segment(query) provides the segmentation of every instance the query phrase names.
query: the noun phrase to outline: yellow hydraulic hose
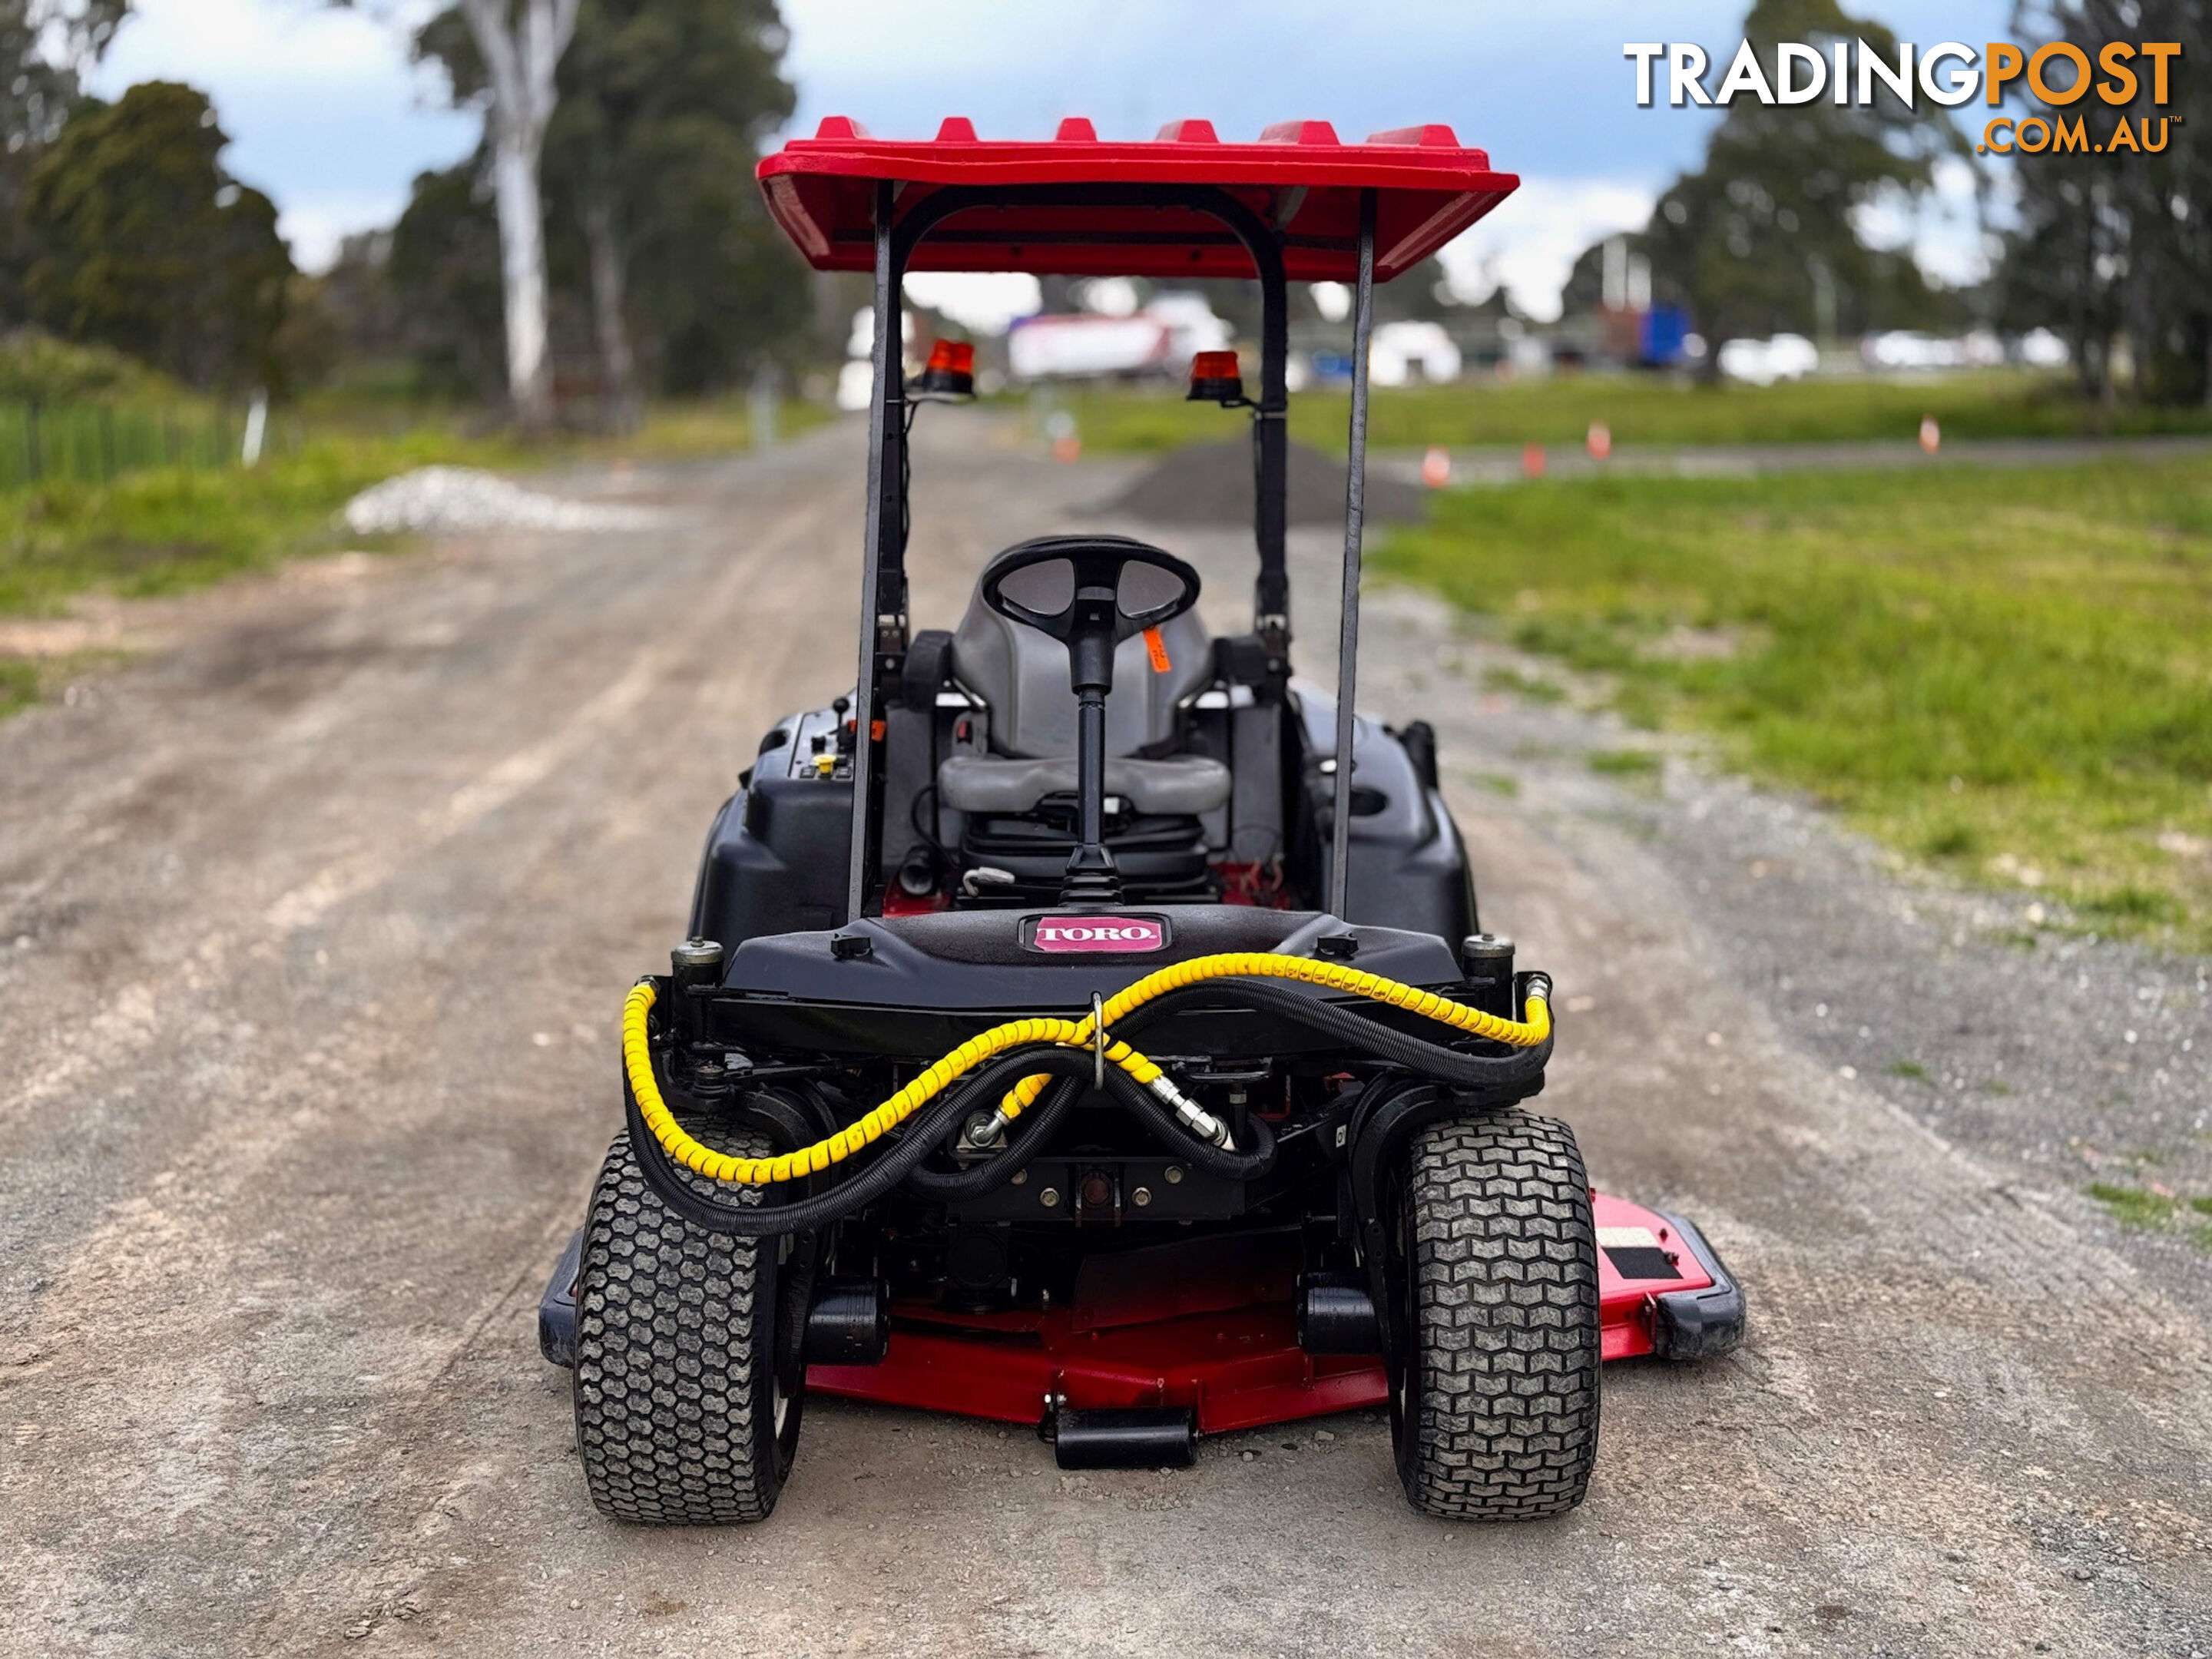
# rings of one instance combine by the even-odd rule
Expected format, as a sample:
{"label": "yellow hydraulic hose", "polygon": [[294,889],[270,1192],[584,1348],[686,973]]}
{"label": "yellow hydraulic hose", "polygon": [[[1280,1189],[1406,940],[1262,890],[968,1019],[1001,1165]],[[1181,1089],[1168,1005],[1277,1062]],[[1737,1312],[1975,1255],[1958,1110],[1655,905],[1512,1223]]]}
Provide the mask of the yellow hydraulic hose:
{"label": "yellow hydraulic hose", "polygon": [[[1536,1047],[1551,1033],[1548,1005],[1543,995],[1528,997],[1527,1022],[1507,1020],[1432,993],[1329,960],[1262,952],[1228,952],[1201,957],[1161,969],[1141,979],[1103,1003],[1103,1016],[1109,1027],[1158,996],[1212,979],[1246,975],[1297,980],[1358,994],[1425,1016],[1468,1032],[1516,1047]],[[1001,1101],[1000,1114],[1009,1120],[1032,1103],[1050,1079],[1036,1074],[1018,1083]],[[1089,1017],[1076,1024],[1077,1035],[1067,1040],[1080,1047],[1092,1041],[1092,1020]]]}
{"label": "yellow hydraulic hose", "polygon": [[[1091,1024],[1041,1016],[1008,1022],[980,1034],[945,1055],[882,1104],[834,1136],[798,1151],[766,1158],[736,1157],[719,1152],[689,1136],[677,1122],[659,1091],[647,1043],[647,1018],[657,998],[653,986],[648,981],[634,987],[626,1002],[623,1020],[623,1051],[626,1071],[642,1116],[665,1150],[678,1162],[712,1179],[746,1185],[798,1179],[846,1158],[903,1121],[972,1068],[1012,1048],[1048,1042],[1086,1048],[1092,1043]],[[1124,1043],[1114,1042],[1106,1048],[1106,1060],[1121,1066],[1139,1084],[1149,1086],[1164,1076],[1159,1067]]]}
{"label": "yellow hydraulic hose", "polygon": [[[626,1002],[623,1024],[623,1060],[630,1085],[647,1127],[672,1159],[713,1180],[750,1185],[801,1178],[849,1157],[906,1119],[970,1070],[1006,1050],[1041,1042],[1091,1048],[1097,1035],[1092,1017],[1073,1021],[1041,1016],[1007,1022],[978,1035],[945,1055],[860,1120],[813,1146],[768,1158],[736,1157],[717,1152],[690,1137],[675,1120],[659,1089],[649,1051],[647,1019],[657,997],[651,981],[634,987]],[[1150,974],[1103,1004],[1107,1026],[1160,995],[1217,977],[1250,975],[1292,979],[1360,994],[1513,1047],[1534,1047],[1551,1031],[1547,1003],[1540,994],[1528,997],[1526,1022],[1507,1020],[1429,992],[1331,961],[1260,952],[1230,952],[1195,958]],[[1105,1059],[1175,1104],[1180,1098],[1159,1066],[1127,1044],[1115,1040],[1105,1048]],[[1037,1074],[1018,1083],[1001,1102],[1000,1116],[1009,1121],[1036,1099],[1049,1079]]]}

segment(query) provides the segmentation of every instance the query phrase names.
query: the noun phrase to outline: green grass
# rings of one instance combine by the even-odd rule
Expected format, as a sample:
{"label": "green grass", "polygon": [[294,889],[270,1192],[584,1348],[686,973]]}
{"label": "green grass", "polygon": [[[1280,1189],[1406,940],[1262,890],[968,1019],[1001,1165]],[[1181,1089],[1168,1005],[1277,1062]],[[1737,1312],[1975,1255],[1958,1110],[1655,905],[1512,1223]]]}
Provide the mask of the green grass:
{"label": "green grass", "polygon": [[1507,692],[1533,702],[1555,703],[1563,700],[1565,695],[1564,689],[1553,681],[1502,666],[1492,666],[1484,672],[1483,683],[1486,690]]}
{"label": "green grass", "polygon": [[[560,437],[529,447],[501,436],[471,436],[454,411],[413,412],[396,432],[377,410],[318,409],[298,453],[269,457],[256,469],[167,467],[131,473],[105,484],[62,481],[0,492],[0,615],[52,613],[70,594],[96,586],[131,597],[164,593],[203,584],[337,538],[333,514],[356,492],[398,472],[435,462],[514,470],[580,459],[684,459],[745,450],[750,444],[750,423],[741,403],[708,402],[654,407],[636,433],[620,438]],[[781,434],[787,438],[829,417],[809,405],[792,403],[778,416]]]}
{"label": "green grass", "polygon": [[[295,420],[313,436],[363,443],[444,444],[455,449],[457,459],[489,456],[477,464],[516,467],[582,459],[685,460],[745,452],[752,447],[752,429],[746,400],[741,396],[650,403],[635,432],[617,437],[580,431],[563,432],[525,446],[497,435],[492,417],[480,408],[389,395],[318,393],[279,419]],[[822,405],[787,398],[779,404],[776,423],[779,440],[787,441],[836,417],[835,412]]]}
{"label": "green grass", "polygon": [[[650,460],[696,459],[745,451],[753,442],[750,416],[742,398],[690,401],[649,405],[638,431],[624,438],[586,441],[580,446],[586,453]],[[788,398],[779,405],[775,423],[778,441],[787,441],[835,418],[835,412],[823,405]]]}
{"label": "green grass", "polygon": [[[2087,1188],[2088,1194],[2100,1203],[2123,1228],[2136,1231],[2160,1231],[2192,1215],[2212,1216],[2212,1197],[2200,1196],[2186,1200],[2138,1187],[2127,1187],[2108,1182],[2095,1182]],[[2212,1226],[2194,1224],[2183,1226],[2184,1236],[2198,1249],[2212,1253]]]}
{"label": "green grass", "polygon": [[2070,904],[2075,926],[2194,948],[2212,947],[2212,858],[2188,851],[2212,837],[2212,460],[2191,459],[2032,470],[1800,473],[1732,480],[1616,477],[1441,494],[1428,525],[1395,532],[1375,552],[1376,568],[1433,586],[1516,644],[1594,675],[1633,720],[1711,734],[1723,757],[1765,781],[1813,793],[1864,829],[1941,869]]}
{"label": "green grass", "polygon": [[1921,841],[1920,851],[1931,859],[1961,858],[1975,853],[1981,845],[1979,833],[1972,824],[1952,822],[1934,825]]}
{"label": "green grass", "polygon": [[40,688],[40,677],[36,664],[17,658],[0,656],[0,720],[36,700]]}
{"label": "green grass", "polygon": [[1636,748],[1593,750],[1585,758],[1589,769],[1601,774],[1618,776],[1648,776],[1658,773],[1662,764],[1660,757],[1650,751]]}
{"label": "green grass", "polygon": [[2121,1186],[2108,1182],[2095,1182],[2087,1188],[2089,1194],[2103,1205],[2123,1227],[2136,1230],[2148,1230],[2162,1226],[2173,1216],[2179,1206],[2175,1199],[2140,1188]]}
{"label": "green grass", "polygon": [[[452,409],[322,400],[305,411],[307,439],[291,453],[270,455],[251,471],[234,466],[163,467],[125,474],[105,484],[61,480],[0,491],[0,616],[59,614],[73,595],[95,587],[131,598],[170,593],[268,566],[283,557],[357,540],[337,527],[337,510],[358,490],[417,465],[449,463],[511,470],[578,459],[683,459],[741,451],[750,446],[750,422],[741,400],[653,406],[635,434],[617,439],[565,436],[527,447],[505,437],[471,435],[468,414]],[[0,719],[27,705],[69,665],[0,655]],[[810,405],[791,402],[779,413],[780,431],[787,439],[830,417]]]}
{"label": "green grass", "polygon": [[[1449,386],[1375,390],[1370,404],[1370,442],[1383,448],[1582,444],[1593,421],[1606,423],[1616,445],[1706,445],[1916,439],[1923,416],[1935,416],[1946,440],[2212,430],[2212,413],[2197,407],[2109,406],[2077,398],[2065,380],[2014,371],[1892,379],[1821,380],[1761,388],[1734,384],[1703,386],[1650,375],[1565,374],[1504,385],[1480,377]],[[1182,399],[1172,387],[1103,389],[1043,394],[1074,415],[1084,445],[1092,450],[1156,452],[1243,433],[1246,417]],[[1289,424],[1295,439],[1340,451],[1345,445],[1349,394],[1334,391],[1293,395]]]}
{"label": "green grass", "polygon": [[442,433],[421,433],[398,440],[324,439],[251,471],[161,469],[131,474],[105,485],[59,483],[0,495],[0,614],[52,614],[71,593],[96,586],[131,598],[170,592],[269,564],[278,556],[337,538],[331,515],[352,494],[397,471],[432,461],[514,459],[513,452],[496,445],[468,442]]}
{"label": "green grass", "polygon": [[1899,1060],[1887,1068],[1888,1074],[1898,1078],[1927,1083],[1932,1080],[1929,1073],[1924,1066],[1917,1062],[1906,1060]]}

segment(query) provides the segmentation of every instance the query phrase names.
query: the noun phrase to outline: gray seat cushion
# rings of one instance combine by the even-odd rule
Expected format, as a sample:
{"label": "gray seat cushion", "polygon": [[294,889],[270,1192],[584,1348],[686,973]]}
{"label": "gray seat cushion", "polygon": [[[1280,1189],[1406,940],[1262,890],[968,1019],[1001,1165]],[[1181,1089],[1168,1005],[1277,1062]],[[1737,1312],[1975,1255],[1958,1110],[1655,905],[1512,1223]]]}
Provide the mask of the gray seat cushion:
{"label": "gray seat cushion", "polygon": [[[953,677],[990,709],[989,747],[1000,756],[1049,757],[1073,755],[1076,747],[1077,703],[1070,687],[1067,647],[1036,629],[1017,624],[991,611],[975,598],[954,637]],[[1107,754],[1124,756],[1164,743],[1174,735],[1178,705],[1205,686],[1211,677],[1212,638],[1194,613],[1186,612],[1159,629],[1169,667],[1157,671],[1143,635],[1123,641],[1115,653],[1113,689],[1107,698]]]}
{"label": "gray seat cushion", "polygon": [[[1076,763],[1073,757],[1006,757],[957,753],[940,763],[936,778],[941,805],[964,812],[1016,814],[1031,811],[1046,795],[1076,792]],[[1105,793],[1127,799],[1137,811],[1151,814],[1199,815],[1218,808],[1227,801],[1232,786],[1229,767],[1211,757],[1185,755],[1155,759],[1109,758],[1105,767]]]}
{"label": "gray seat cushion", "polygon": [[[957,752],[940,763],[937,781],[940,805],[963,812],[1029,813],[1046,795],[1076,792],[1076,699],[1070,687],[1067,649],[1062,643],[994,613],[981,601],[980,585],[953,641],[953,677],[987,706],[989,752]],[[1166,743],[1175,735],[1179,704],[1206,685],[1211,677],[1212,638],[1194,613],[1187,612],[1158,629],[1167,665],[1158,669],[1143,635],[1123,641],[1116,650],[1113,690],[1107,697],[1106,792],[1127,799],[1139,813],[1196,816],[1221,807],[1231,793],[1231,774],[1223,763],[1200,755],[1135,759],[1132,751]]]}

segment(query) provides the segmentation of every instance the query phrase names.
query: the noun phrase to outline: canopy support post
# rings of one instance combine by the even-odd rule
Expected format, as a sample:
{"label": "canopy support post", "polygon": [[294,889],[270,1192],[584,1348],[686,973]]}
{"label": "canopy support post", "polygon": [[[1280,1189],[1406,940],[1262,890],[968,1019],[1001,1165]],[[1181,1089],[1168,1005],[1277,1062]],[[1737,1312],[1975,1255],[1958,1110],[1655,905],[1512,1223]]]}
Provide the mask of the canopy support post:
{"label": "canopy support post", "polygon": [[895,590],[888,608],[884,601],[886,539],[898,537],[902,552],[904,504],[902,452],[905,435],[899,283],[894,247],[895,185],[881,180],[875,190],[873,382],[870,409],[868,490],[865,525],[860,647],[853,708],[852,811],[846,925],[862,917],[869,884],[873,821],[875,685],[885,630],[900,630],[902,606]]}
{"label": "canopy support post", "polygon": [[1360,191],[1358,268],[1355,307],[1345,546],[1343,560],[1335,731],[1329,900],[1329,913],[1344,920],[1347,903],[1349,836],[1352,804],[1365,453],[1369,389],[1369,360],[1373,318],[1374,257],[1377,198],[1372,187]]}
{"label": "canopy support post", "polygon": [[1260,568],[1255,585],[1255,630],[1267,650],[1270,674],[1279,678],[1288,672],[1290,595],[1286,564],[1287,384],[1287,290],[1278,244],[1272,259],[1255,258],[1262,291],[1261,395],[1253,416],[1255,491],[1255,534]]}

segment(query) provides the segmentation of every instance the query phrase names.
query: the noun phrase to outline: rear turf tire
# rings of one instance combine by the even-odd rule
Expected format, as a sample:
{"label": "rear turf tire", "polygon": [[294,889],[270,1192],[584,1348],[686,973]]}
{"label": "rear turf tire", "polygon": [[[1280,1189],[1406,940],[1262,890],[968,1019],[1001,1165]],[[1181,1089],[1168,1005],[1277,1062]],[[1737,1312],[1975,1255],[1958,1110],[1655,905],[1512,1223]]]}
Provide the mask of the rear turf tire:
{"label": "rear turf tire", "polygon": [[1571,1130],[1557,1120],[1513,1111],[1434,1123],[1416,1133],[1408,1150],[1401,1204],[1397,1309],[1401,1348],[1394,1369],[1393,1426],[1401,1481],[1412,1504],[1431,1516],[1467,1520],[1524,1521],[1561,1515],[1583,1501],[1598,1444],[1601,1340],[1595,1230],[1587,1179]]}
{"label": "rear turf tire", "polygon": [[[654,1525],[716,1525],[762,1521],[772,1511],[797,1449],[804,1377],[789,1306],[806,1278],[788,1240],[747,1240],[706,1231],[669,1211],[642,1176],[626,1133],[616,1136],[594,1188],[584,1234],[579,1281],[574,1391],[579,1453],[592,1501],[602,1512],[621,1521]],[[757,1131],[699,1124],[688,1126],[696,1137],[720,1151],[757,1157],[772,1149]],[[731,1191],[691,1176],[703,1190],[726,1198]]]}

